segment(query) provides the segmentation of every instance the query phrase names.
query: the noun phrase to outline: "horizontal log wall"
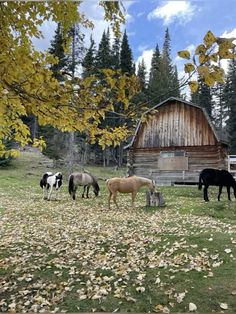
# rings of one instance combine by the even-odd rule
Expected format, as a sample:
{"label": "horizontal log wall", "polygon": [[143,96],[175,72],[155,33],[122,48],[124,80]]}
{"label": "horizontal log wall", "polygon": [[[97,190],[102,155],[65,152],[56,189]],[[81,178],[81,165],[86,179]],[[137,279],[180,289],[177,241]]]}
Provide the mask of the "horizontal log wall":
{"label": "horizontal log wall", "polygon": [[170,148],[142,149],[131,149],[129,153],[129,162],[132,167],[134,174],[146,177],[157,179],[161,177],[171,180],[177,180],[177,178],[184,178],[186,182],[189,181],[196,180],[198,177],[200,171],[205,168],[214,168],[227,169],[227,163],[226,159],[227,153],[227,146],[217,145],[219,146],[191,147],[178,147],[178,150],[184,150],[188,159],[188,170],[183,171],[179,170],[163,170],[158,168],[158,160],[161,151],[173,151],[175,150]]}

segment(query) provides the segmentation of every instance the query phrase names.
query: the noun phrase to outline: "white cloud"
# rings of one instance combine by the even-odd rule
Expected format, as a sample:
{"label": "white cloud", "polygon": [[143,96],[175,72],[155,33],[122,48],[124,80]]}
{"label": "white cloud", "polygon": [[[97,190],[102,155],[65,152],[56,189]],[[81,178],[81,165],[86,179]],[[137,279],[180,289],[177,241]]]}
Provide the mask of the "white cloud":
{"label": "white cloud", "polygon": [[186,1],[169,1],[165,2],[161,5],[148,14],[148,18],[149,20],[159,18],[164,20],[164,25],[168,25],[172,23],[174,21],[179,20],[180,23],[184,24],[192,19],[193,16],[196,11],[197,7],[191,4],[193,3]]}
{"label": "white cloud", "polygon": [[40,31],[42,32],[43,38],[37,38],[33,37],[32,40],[34,46],[36,50],[43,51],[49,48],[51,44],[51,41],[53,38],[54,37],[57,24],[55,22],[51,21],[45,21],[39,28]]}
{"label": "white cloud", "polygon": [[149,45],[139,45],[138,47],[138,51],[142,53],[143,51],[147,50],[148,46]]}
{"label": "white cloud", "polygon": [[143,59],[145,63],[148,74],[149,73],[151,66],[151,62],[154,50],[152,49],[148,50],[143,50],[142,53],[137,59],[135,63],[136,65],[136,70],[138,67],[138,65],[142,60]]}
{"label": "white cloud", "polygon": [[[103,33],[109,26],[110,28],[110,33],[111,41],[114,37],[114,35],[111,29],[111,23],[104,20],[104,11],[102,7],[98,5],[98,2],[83,1],[80,7],[80,12],[84,12],[85,16],[89,18],[93,23],[95,27],[91,30],[92,29],[83,29],[84,32],[86,37],[85,38],[85,46],[89,46],[89,42],[90,34],[92,34],[94,40],[97,45],[98,45],[101,39]],[[121,25],[121,31],[123,32],[126,27],[127,24],[134,22],[134,18],[130,13],[129,15],[128,8],[136,2],[134,1],[130,1],[126,2],[126,0],[121,8],[122,9],[123,7],[123,12],[125,17],[126,23],[125,25]],[[130,32],[128,35],[135,35],[135,33],[131,34]]]}

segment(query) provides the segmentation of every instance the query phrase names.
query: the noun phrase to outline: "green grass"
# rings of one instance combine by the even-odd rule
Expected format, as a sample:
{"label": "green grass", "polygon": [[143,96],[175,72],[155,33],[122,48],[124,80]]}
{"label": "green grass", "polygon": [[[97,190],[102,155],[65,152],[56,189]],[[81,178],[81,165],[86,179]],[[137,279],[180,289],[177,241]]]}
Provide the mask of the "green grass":
{"label": "green grass", "polygon": [[[67,191],[67,169],[62,169],[65,179],[60,194],[59,200],[50,202],[42,200],[42,192],[39,186],[40,175],[46,170],[40,162],[40,154],[24,152],[12,165],[0,171],[0,300],[0,311],[5,312],[15,310],[19,312],[65,311],[70,312],[163,312],[168,310],[173,313],[188,312],[189,302],[196,304],[199,312],[221,312],[220,303],[227,303],[229,312],[236,312],[236,219],[235,200],[228,203],[225,190],[221,202],[216,201],[218,190],[213,187],[209,188],[210,203],[203,202],[202,191],[195,186],[158,187],[164,196],[165,206],[160,208],[145,208],[145,188],[137,195],[135,210],[130,208],[131,200],[130,195],[119,195],[118,199],[121,209],[116,211],[114,204],[109,212],[107,205],[107,195],[104,179],[125,174],[125,169],[121,169],[117,172],[113,168],[93,167],[86,167],[100,179],[101,195],[95,199],[91,190],[91,199],[81,199],[81,189],[77,194],[77,199],[73,203]],[[182,300],[178,303],[181,292],[185,294]]]}

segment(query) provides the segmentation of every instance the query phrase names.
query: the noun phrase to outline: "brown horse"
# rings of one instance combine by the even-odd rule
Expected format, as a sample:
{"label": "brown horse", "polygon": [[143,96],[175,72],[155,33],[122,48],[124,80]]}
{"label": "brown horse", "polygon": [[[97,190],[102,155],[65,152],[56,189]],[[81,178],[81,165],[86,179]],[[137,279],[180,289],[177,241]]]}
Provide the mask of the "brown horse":
{"label": "brown horse", "polygon": [[142,177],[134,176],[130,176],[132,177],[120,178],[116,177],[107,180],[106,183],[109,193],[108,202],[108,206],[110,210],[110,200],[112,195],[113,199],[113,200],[117,207],[119,209],[118,205],[116,201],[117,192],[124,193],[132,193],[132,208],[134,208],[134,201],[137,193],[142,186],[148,186],[149,189],[152,194],[155,190],[155,181]]}

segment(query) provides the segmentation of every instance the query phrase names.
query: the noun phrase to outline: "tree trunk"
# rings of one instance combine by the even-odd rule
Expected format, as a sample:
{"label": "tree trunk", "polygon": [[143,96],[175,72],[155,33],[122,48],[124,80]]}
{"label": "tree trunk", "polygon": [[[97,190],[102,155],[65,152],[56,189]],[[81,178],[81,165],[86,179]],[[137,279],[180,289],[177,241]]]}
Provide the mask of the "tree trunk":
{"label": "tree trunk", "polygon": [[68,160],[68,172],[70,175],[73,171],[74,163],[74,148],[75,136],[75,132],[70,132],[69,135],[69,146],[67,158]]}

